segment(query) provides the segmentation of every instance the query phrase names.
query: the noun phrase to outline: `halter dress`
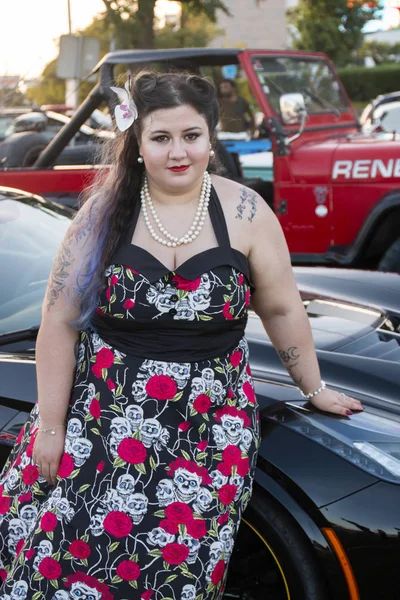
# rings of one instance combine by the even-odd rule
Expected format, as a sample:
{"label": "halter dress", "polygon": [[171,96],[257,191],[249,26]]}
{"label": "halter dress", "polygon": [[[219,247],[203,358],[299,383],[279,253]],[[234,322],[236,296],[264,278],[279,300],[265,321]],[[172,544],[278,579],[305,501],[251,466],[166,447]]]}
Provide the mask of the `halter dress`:
{"label": "halter dress", "polygon": [[250,498],[259,442],[259,416],[249,364],[248,347],[244,334],[251,291],[248,260],[243,253],[231,247],[222,207],[213,187],[208,211],[219,245],[193,256],[172,272],[149,252],[131,243],[141,206],[137,201],[131,226],[105,273],[104,286],[90,326],[81,332],[77,366],[68,409],[65,447],[54,487],[47,483],[33,463],[32,450],[39,423],[38,404],[34,406],[0,475],[0,550],[1,600],[138,600],[214,600],[222,598],[230,559],[241,518]]}

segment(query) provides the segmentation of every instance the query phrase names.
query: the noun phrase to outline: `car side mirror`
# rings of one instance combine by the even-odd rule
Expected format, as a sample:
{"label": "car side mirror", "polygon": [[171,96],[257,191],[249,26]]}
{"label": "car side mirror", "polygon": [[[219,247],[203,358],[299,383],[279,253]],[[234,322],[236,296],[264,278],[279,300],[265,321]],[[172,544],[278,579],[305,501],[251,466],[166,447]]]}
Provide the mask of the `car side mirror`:
{"label": "car side mirror", "polygon": [[306,108],[304,98],[301,93],[290,93],[284,94],[280,97],[280,109],[282,120],[285,125],[291,125],[299,123],[302,121],[302,118],[306,112]]}

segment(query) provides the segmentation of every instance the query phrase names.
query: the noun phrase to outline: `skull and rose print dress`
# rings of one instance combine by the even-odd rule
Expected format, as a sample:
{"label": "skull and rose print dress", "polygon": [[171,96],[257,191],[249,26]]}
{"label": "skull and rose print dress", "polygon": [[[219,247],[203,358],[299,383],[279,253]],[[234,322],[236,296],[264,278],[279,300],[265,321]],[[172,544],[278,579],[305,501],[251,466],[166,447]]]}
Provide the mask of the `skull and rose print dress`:
{"label": "skull and rose print dress", "polygon": [[55,485],[50,487],[33,463],[32,450],[39,424],[38,405],[34,406],[0,475],[0,574],[3,580],[0,600],[132,600],[217,600],[223,595],[228,565],[240,521],[251,495],[259,438],[259,419],[244,334],[251,289],[247,257],[231,247],[222,207],[213,187],[210,204],[210,216],[219,245],[194,256],[172,272],[146,250],[130,243],[140,210],[140,202],[135,208],[132,225],[107,269],[100,300],[90,326],[81,332],[77,366],[68,409],[65,446]]}

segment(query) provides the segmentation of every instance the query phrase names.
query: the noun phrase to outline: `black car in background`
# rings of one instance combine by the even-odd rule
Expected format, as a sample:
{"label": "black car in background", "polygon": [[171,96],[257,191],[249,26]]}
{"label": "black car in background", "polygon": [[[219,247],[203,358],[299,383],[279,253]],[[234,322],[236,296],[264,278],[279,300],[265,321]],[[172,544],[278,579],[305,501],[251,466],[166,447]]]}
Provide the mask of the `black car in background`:
{"label": "black car in background", "polygon": [[[257,316],[251,313],[247,329],[253,375],[261,413],[262,437],[253,497],[242,524],[231,564],[225,597],[252,600],[395,600],[400,598],[398,579],[400,559],[400,275],[327,269],[301,268],[294,270],[311,326],[323,377],[331,387],[361,399],[366,412],[345,417],[322,413],[303,400],[281,364]],[[74,213],[68,208],[17,190],[0,188],[0,465],[4,462],[36,399],[35,340],[41,316],[41,305],[53,258]]]}

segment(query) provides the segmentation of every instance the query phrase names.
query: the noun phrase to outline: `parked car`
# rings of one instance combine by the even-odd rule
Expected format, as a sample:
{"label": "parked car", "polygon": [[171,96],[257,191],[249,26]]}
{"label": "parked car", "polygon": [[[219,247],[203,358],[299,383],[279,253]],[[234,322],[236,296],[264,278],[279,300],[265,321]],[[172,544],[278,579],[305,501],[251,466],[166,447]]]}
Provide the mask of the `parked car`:
{"label": "parked car", "polygon": [[34,110],[33,107],[13,107],[9,108],[0,108],[0,142],[4,140],[6,136],[6,132],[12,123],[14,119],[22,114],[25,114]]}
{"label": "parked car", "polygon": [[[400,108],[400,91],[379,95],[366,106],[361,114],[360,121],[364,131],[368,132],[374,127],[379,128],[382,117],[390,114],[393,110],[397,111],[396,116],[396,121],[392,122],[392,118],[382,130],[391,131],[395,130],[400,133],[400,125],[398,108]],[[391,128],[394,124],[394,129]]]}
{"label": "parked car", "polygon": [[379,134],[367,136],[362,132],[354,109],[332,64],[325,55],[311,52],[234,49],[182,49],[119,51],[107,54],[98,65],[99,82],[73,116],[36,161],[34,169],[0,170],[0,184],[19,187],[48,196],[63,195],[70,203],[91,179],[94,171],[87,170],[88,157],[82,156],[83,168],[68,169],[64,160],[62,169],[55,165],[61,153],[93,111],[106,101],[111,112],[117,97],[109,88],[115,81],[115,70],[123,65],[134,71],[150,63],[164,69],[172,67],[201,72],[231,64],[239,64],[265,117],[274,155],[274,180],[260,187],[264,199],[272,206],[282,225],[291,254],[293,264],[331,265],[400,271],[400,142],[395,139],[380,138]]}
{"label": "parked car", "polygon": [[[289,600],[375,600],[379,598],[396,599],[398,587],[400,476],[400,279],[399,275],[321,268],[296,268],[296,278],[310,322],[323,376],[329,386],[362,400],[365,412],[347,417],[323,413],[302,399],[279,359],[257,316],[251,312],[246,332],[250,347],[250,359],[260,408],[262,436],[253,497],[243,521],[232,560],[225,598]],[[36,400],[35,341],[41,318],[41,305],[53,258],[74,213],[72,209],[17,190],[0,188],[0,322],[0,466],[4,463],[23,423]]]}

